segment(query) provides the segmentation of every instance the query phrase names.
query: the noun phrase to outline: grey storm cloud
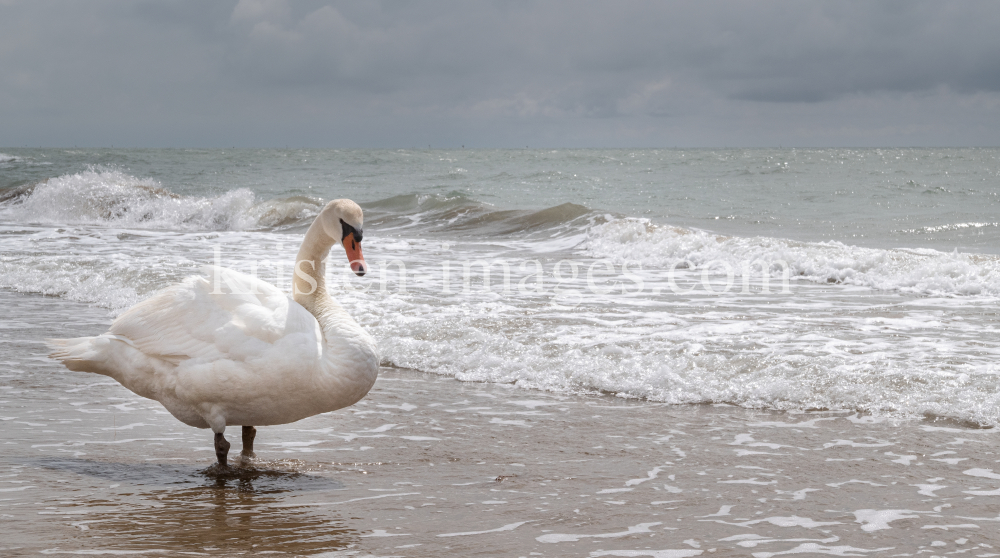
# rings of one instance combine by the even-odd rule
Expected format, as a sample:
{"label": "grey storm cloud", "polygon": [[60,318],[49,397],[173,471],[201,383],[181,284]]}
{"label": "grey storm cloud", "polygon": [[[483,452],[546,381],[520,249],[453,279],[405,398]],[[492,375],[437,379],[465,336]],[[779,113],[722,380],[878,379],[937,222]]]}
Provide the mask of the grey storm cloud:
{"label": "grey storm cloud", "polygon": [[804,1],[714,2],[336,2],[269,0],[218,2],[0,1],[0,144],[271,145],[401,146],[438,145],[767,145],[880,144],[997,145],[1000,139],[1000,49],[1000,2],[826,2]]}

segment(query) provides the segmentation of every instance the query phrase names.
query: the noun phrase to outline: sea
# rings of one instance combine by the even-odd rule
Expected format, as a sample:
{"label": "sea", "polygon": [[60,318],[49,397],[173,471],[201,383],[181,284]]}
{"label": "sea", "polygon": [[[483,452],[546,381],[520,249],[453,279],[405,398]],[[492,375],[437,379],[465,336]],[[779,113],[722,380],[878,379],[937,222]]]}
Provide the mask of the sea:
{"label": "sea", "polygon": [[[612,395],[642,404],[717,404],[776,411],[851,411],[863,416],[906,418],[940,417],[979,426],[1000,424],[1000,148],[805,149],[105,149],[1,148],[0,153],[0,295],[28,316],[65,305],[64,321],[90,324],[82,334],[99,335],[117,313],[212,263],[256,275],[288,291],[296,251],[306,228],[327,200],[353,198],[365,210],[363,251],[371,272],[355,278],[339,246],[329,256],[330,293],[378,340],[383,367],[408,369],[467,382],[511,385],[528,393]],[[39,339],[37,359],[46,352]]]}

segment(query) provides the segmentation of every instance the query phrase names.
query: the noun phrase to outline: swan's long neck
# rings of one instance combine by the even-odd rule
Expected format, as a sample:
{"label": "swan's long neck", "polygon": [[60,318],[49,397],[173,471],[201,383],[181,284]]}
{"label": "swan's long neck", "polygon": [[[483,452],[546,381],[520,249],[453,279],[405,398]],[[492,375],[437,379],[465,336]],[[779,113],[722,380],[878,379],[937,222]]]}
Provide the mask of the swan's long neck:
{"label": "swan's long neck", "polygon": [[364,396],[374,383],[378,373],[379,357],[375,342],[339,304],[327,294],[325,278],[325,261],[331,249],[338,242],[326,234],[318,219],[308,229],[297,256],[293,276],[293,299],[316,318],[323,335],[323,363],[327,373],[324,380],[329,383],[327,391],[337,394],[337,408],[352,404]]}
{"label": "swan's long neck", "polygon": [[317,311],[321,310],[322,303],[329,299],[326,289],[325,278],[325,262],[330,250],[336,241],[327,235],[317,220],[311,225],[306,234],[296,258],[295,267],[293,271],[293,299],[319,318]]}
{"label": "swan's long neck", "polygon": [[293,273],[293,299],[316,317],[323,332],[328,349],[339,343],[352,344],[356,337],[360,336],[368,338],[367,334],[341,306],[327,294],[325,279],[325,262],[330,250],[337,242],[324,232],[317,220],[308,230],[296,258],[296,263]]}

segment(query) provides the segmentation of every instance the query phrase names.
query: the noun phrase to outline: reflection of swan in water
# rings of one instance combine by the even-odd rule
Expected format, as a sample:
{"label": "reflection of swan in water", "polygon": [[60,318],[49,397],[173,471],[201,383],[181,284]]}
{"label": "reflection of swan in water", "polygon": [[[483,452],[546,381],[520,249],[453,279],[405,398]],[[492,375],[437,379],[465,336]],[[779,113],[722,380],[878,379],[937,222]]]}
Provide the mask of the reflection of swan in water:
{"label": "reflection of swan in water", "polygon": [[290,555],[299,556],[344,549],[359,542],[356,531],[348,527],[338,513],[309,506],[287,506],[282,496],[213,487],[176,490],[149,494],[161,507],[143,506],[96,516],[104,521],[91,527],[102,535],[104,541],[134,539],[132,544],[122,544],[124,548],[169,549],[171,555],[181,549],[201,553],[207,547],[216,547],[226,555],[232,555],[239,551],[254,553],[264,549],[280,549]]}
{"label": "reflection of swan in water", "polygon": [[95,337],[49,340],[54,349],[52,357],[63,362],[69,369],[108,375],[138,395],[159,401],[171,414],[189,426],[213,429],[218,465],[226,468],[229,443],[222,434],[228,425],[243,425],[243,458],[253,457],[254,426],[284,424],[351,405],[366,395],[376,379],[379,361],[374,340],[326,293],[324,260],[333,244],[343,245],[356,275],[364,275],[367,269],[360,249],[363,216],[360,207],[350,200],[333,200],[320,212],[307,232],[297,256],[293,283],[294,301],[272,285],[235,271],[209,266],[210,278],[194,277],[160,291],[122,314],[105,334]]}
{"label": "reflection of swan in water", "polygon": [[[158,551],[170,556],[183,553],[204,554],[207,547],[228,556],[241,552],[254,553],[266,549],[280,549],[290,555],[308,555],[348,548],[359,542],[358,535],[335,510],[317,508],[308,504],[298,506],[291,503],[300,498],[309,501],[328,498],[329,493],[345,489],[343,483],[328,475],[299,473],[292,462],[268,463],[268,469],[231,468],[220,474],[201,474],[192,466],[150,463],[109,463],[83,458],[45,458],[35,462],[42,467],[109,481],[129,483],[125,494],[105,490],[78,500],[77,505],[85,503],[86,515],[61,516],[79,529],[65,541],[82,552],[99,550],[106,554],[121,553],[159,555]],[[52,535],[58,540],[65,534]]]}

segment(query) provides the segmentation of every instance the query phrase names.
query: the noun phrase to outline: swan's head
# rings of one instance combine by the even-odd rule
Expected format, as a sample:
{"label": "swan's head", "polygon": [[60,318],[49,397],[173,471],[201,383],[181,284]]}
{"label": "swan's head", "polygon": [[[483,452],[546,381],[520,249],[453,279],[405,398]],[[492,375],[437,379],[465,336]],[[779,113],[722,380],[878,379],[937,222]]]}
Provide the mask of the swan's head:
{"label": "swan's head", "polygon": [[359,276],[365,275],[368,269],[363,257],[361,248],[363,217],[362,209],[353,201],[346,199],[340,199],[329,202],[319,216],[324,231],[345,249],[352,271]]}

